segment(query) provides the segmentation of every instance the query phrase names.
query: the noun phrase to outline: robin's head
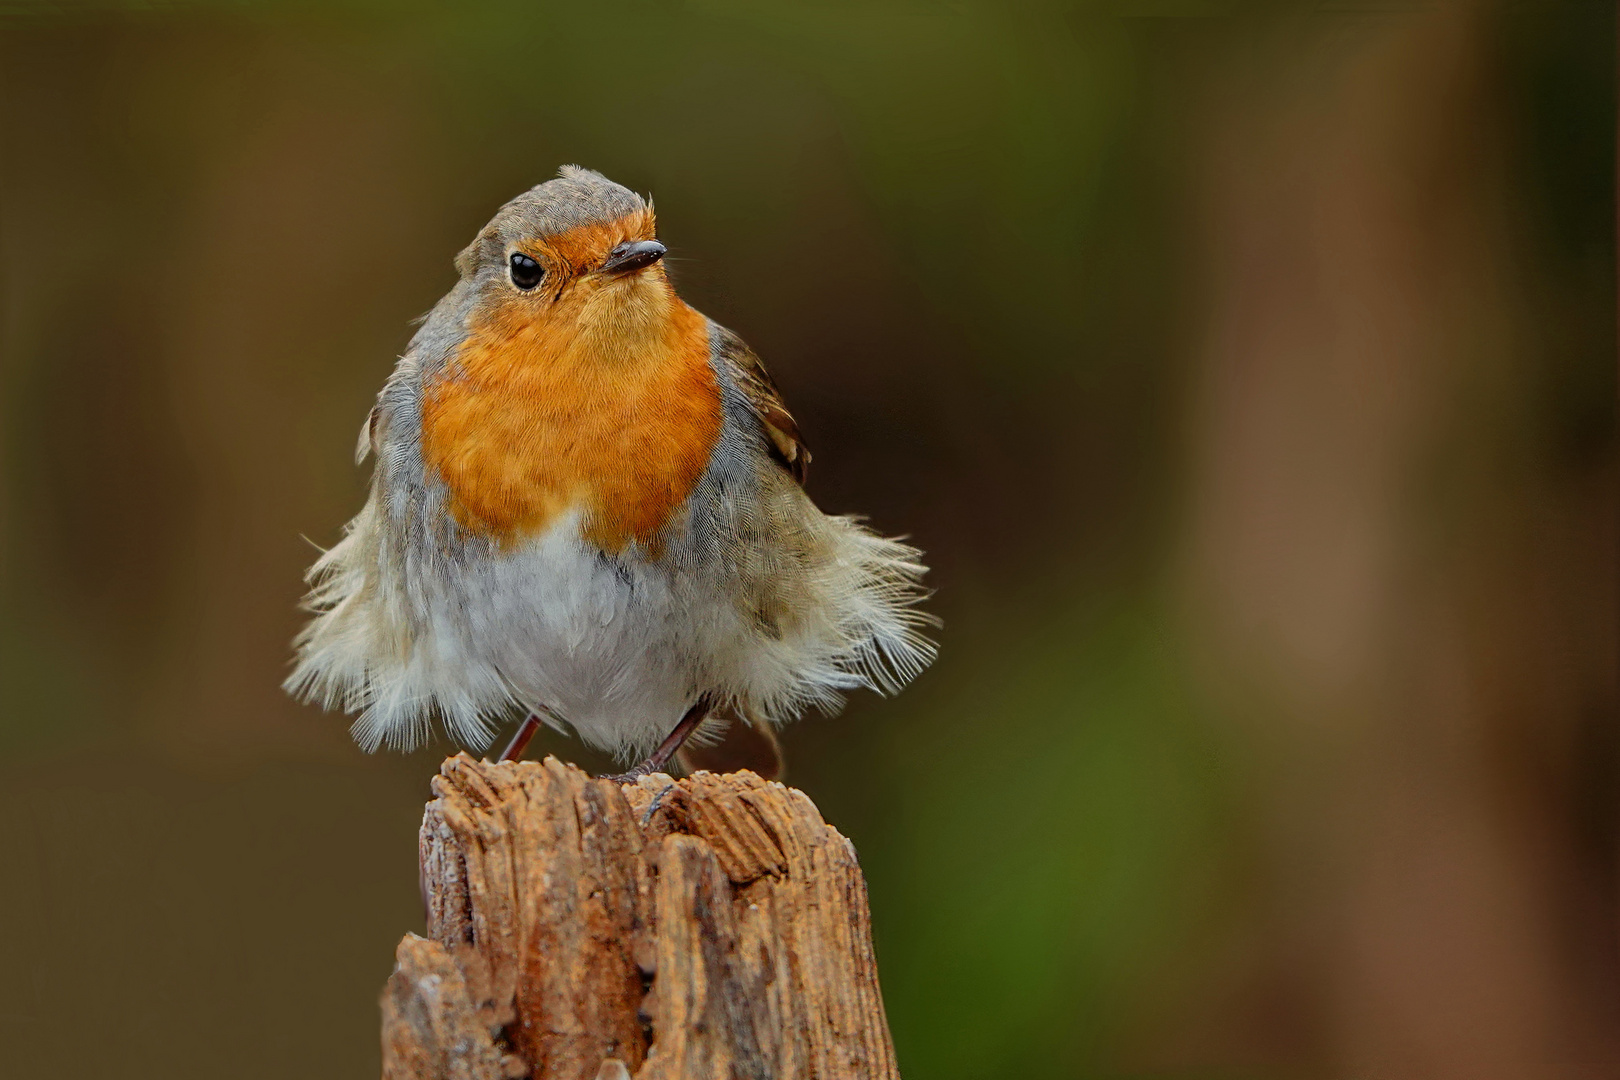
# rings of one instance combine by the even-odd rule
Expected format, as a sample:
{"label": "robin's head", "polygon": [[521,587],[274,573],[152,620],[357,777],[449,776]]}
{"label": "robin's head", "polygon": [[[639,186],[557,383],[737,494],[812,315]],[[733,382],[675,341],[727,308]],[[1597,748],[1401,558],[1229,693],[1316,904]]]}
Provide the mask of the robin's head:
{"label": "robin's head", "polygon": [[512,328],[543,329],[556,347],[584,344],[576,338],[640,336],[666,318],[675,299],[661,262],[666,250],[656,239],[653,206],[636,194],[596,172],[575,166],[565,166],[556,178],[539,185],[507,203],[456,260],[457,269],[476,295],[476,319]]}
{"label": "robin's head", "polygon": [[461,279],[417,333],[423,362],[422,455],[448,486],[456,519],[475,533],[511,540],[530,535],[584,500],[590,537],[608,551],[633,541],[655,548],[661,529],[702,473],[721,430],[723,406],[710,355],[711,330],[703,316],[677,299],[660,262],[666,249],[656,241],[652,207],[637,195],[593,172],[573,166],[508,203],[456,260]]}

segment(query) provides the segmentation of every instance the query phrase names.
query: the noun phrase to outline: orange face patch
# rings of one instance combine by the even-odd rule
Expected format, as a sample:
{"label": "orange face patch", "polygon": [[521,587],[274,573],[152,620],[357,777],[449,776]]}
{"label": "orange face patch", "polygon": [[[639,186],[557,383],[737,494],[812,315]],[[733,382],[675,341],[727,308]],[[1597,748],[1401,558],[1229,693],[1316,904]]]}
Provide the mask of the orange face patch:
{"label": "orange face patch", "polygon": [[517,249],[537,258],[546,265],[551,278],[542,288],[547,293],[555,295],[576,277],[600,265],[614,246],[620,242],[653,239],[656,233],[655,215],[649,207],[616,220],[579,226],[557,235],[533,238],[517,245]]}
{"label": "orange face patch", "polygon": [[660,532],[700,479],[721,429],[720,397],[709,359],[707,321],[675,296],[659,267],[617,278],[565,272],[561,266],[592,267],[621,239],[640,239],[627,222],[579,228],[522,250],[540,257],[564,280],[549,280],[531,295],[512,292],[489,298],[477,315],[446,376],[424,395],[422,429],[424,458],[449,487],[457,520],[467,529],[512,543],[539,532],[576,506],[584,512],[584,536],[604,550],[618,552],[633,540],[656,551]]}

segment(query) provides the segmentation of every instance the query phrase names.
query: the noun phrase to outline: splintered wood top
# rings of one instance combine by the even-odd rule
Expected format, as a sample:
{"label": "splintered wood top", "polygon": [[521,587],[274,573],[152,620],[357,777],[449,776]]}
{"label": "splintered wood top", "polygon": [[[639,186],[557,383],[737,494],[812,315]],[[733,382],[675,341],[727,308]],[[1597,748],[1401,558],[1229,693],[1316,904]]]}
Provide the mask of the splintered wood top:
{"label": "splintered wood top", "polygon": [[428,937],[406,934],[382,999],[384,1080],[518,1080],[805,1078],[898,1078],[872,951],[866,892],[853,847],[801,792],[747,773],[652,776],[622,787],[554,760],[492,764],[462,754],[444,761],[424,816],[420,842]]}

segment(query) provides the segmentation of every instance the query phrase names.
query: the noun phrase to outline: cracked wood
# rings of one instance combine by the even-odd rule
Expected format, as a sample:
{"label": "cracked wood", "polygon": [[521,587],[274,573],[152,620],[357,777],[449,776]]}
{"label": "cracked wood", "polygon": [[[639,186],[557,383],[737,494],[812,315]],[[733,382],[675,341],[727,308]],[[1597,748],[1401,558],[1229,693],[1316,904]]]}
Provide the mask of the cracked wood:
{"label": "cracked wood", "polygon": [[825,822],[805,794],[747,773],[647,777],[623,787],[555,761],[489,764],[461,754],[444,762],[424,817],[420,841],[428,937],[406,935],[382,998],[384,1079],[701,1080],[705,1078],[898,1078],[878,984],[864,883],[851,843]]}

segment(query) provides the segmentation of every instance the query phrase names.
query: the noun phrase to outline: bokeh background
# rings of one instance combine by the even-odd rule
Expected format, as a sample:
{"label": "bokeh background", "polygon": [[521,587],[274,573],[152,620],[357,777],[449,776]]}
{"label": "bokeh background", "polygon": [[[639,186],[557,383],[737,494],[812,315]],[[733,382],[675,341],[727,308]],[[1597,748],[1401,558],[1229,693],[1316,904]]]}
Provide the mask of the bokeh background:
{"label": "bokeh background", "polygon": [[[817,456],[810,489],[829,511],[859,511],[928,549],[944,651],[911,691],[787,730],[792,777],[857,844],[868,872],[885,995],[903,1069],[912,1077],[1620,1075],[1620,732],[1616,726],[1614,5],[1576,0],[1289,3],[644,0],[405,6],[352,3],[4,4],[0,27],[0,1066],[5,1077],[353,1077],[377,1072],[377,999],[400,934],[419,927],[414,830],[444,743],[407,756],[360,754],[340,720],[281,695],[303,570],[364,497],[353,438],[416,317],[452,284],[451,258],[503,200],[577,161],[655,196],[682,294],[748,339],[772,367]],[[575,744],[552,737],[540,750],[606,768]]]}

